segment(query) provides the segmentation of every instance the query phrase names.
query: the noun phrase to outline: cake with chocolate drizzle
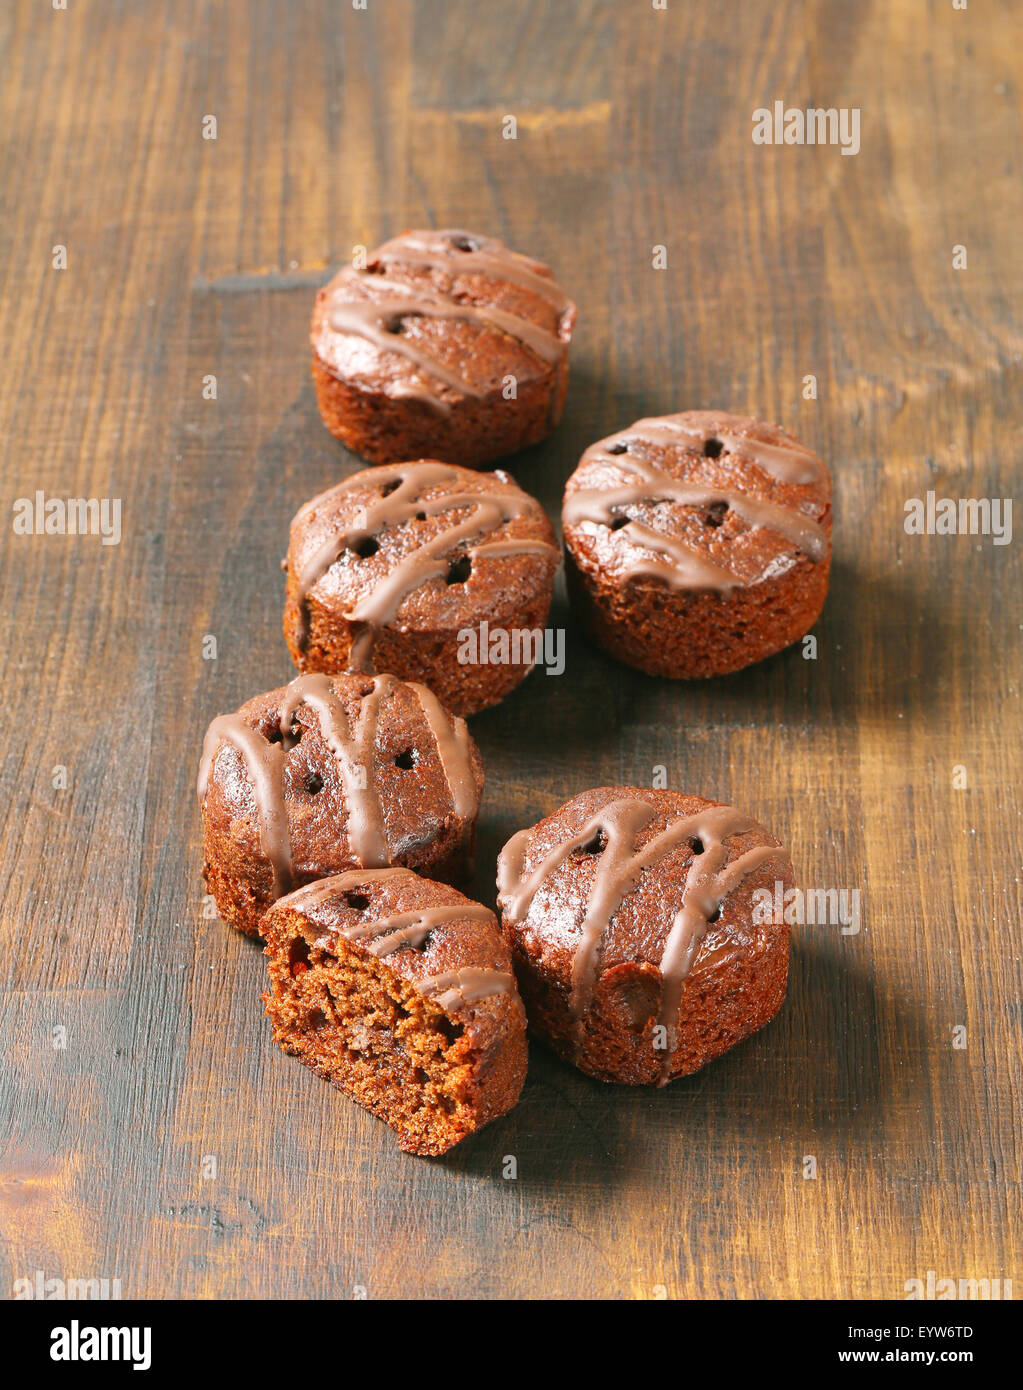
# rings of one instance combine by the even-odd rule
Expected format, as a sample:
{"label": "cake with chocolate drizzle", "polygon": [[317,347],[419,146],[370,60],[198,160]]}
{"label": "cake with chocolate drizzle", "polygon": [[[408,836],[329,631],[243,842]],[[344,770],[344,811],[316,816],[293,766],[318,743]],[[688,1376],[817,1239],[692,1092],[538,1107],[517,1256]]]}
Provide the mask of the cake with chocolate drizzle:
{"label": "cake with chocolate drizzle", "polygon": [[607,787],[578,794],[547,818],[513,836],[499,856],[498,901],[531,1031],[587,1074],[604,1081],[659,1086],[697,1070],[769,1022],[780,1009],[786,991],[790,929],[759,904],[795,883],[791,863],[780,843],[749,816],[723,804],[665,790]]}
{"label": "cake with chocolate drizzle", "polygon": [[566,486],[563,513],[569,594],[590,635],[616,658],[649,673],[678,678],[708,677],[735,671],[785,648],[808,632],[821,612],[827,594],[831,549],[831,480],[822,461],[783,429],[757,420],[716,412],[695,411],[638,422],[588,448]]}
{"label": "cake with chocolate drizzle", "polygon": [[317,295],[312,322],[313,374],[320,413],[328,429],[351,449],[376,464],[429,457],[475,467],[540,441],[560,419],[568,378],[568,350],[577,310],[545,265],[508,249],[500,240],[458,229],[409,231],[370,252],[364,265],[344,267]]}
{"label": "cake with chocolate drizzle", "polygon": [[214,719],[205,736],[198,782],[203,834],[203,878],[222,918],[250,936],[260,934],[260,918],[273,901],[303,884],[346,869],[378,869],[400,864],[442,880],[458,881],[470,873],[477,817],[484,779],[482,760],[463,720],[448,713],[429,689],[388,676],[310,674],[246,702],[237,712]]}
{"label": "cake with chocolate drizzle", "polygon": [[307,503],[292,520],[288,555],[284,633],[294,662],[302,672],[384,671],[429,686],[451,712],[466,716],[497,703],[529,674],[531,648],[517,652],[524,660],[503,664],[482,661],[488,632],[544,629],[560,554],[550,522],[538,502],[520,489],[506,472],[485,473],[428,460],[363,470]]}
{"label": "cake with chocolate drizzle", "polygon": [[349,871],[300,888],[275,902],[264,918],[269,989],[264,999],[276,1042],[393,1128],[404,1151],[437,1156],[516,1105],[525,1078],[527,1055],[525,1017],[512,972],[509,952],[491,911],[454,890],[401,868]]}

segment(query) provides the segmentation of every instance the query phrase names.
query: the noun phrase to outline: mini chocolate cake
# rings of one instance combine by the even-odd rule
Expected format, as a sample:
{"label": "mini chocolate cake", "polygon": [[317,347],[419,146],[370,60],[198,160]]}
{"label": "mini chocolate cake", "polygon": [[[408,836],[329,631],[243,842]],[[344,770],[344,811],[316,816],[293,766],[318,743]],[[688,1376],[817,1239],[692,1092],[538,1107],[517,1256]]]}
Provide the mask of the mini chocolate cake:
{"label": "mini chocolate cake", "polygon": [[[507,473],[480,473],[432,460],[364,470],[304,505],[291,524],[284,631],[294,661],[301,671],[385,670],[429,686],[449,710],[465,716],[497,703],[528,674],[536,658],[536,641],[522,634],[543,632],[560,555],[547,514]],[[510,638],[507,663],[489,661],[489,637],[495,632],[519,633],[517,652]]]}
{"label": "mini chocolate cake", "polygon": [[692,412],[642,421],[588,448],[566,486],[563,514],[569,593],[589,632],[614,657],[651,674],[680,678],[708,677],[734,671],[779,651],[804,635],[819,617],[827,592],[831,550],[831,481],[822,461],[779,427],[718,412]]}
{"label": "mini chocolate cake", "polygon": [[247,702],[236,713],[215,718],[205,737],[198,786],[203,828],[203,877],[222,918],[249,935],[259,935],[259,918],[276,898],[307,882],[346,869],[404,865],[440,879],[459,879],[469,872],[484,778],[481,758],[463,720],[450,716],[427,688],[384,676],[310,674]]}
{"label": "mini chocolate cake", "polygon": [[749,816],[716,802],[667,791],[630,788],[600,788],[577,795],[540,823],[515,835],[501,853],[498,870],[499,904],[532,1032],[589,1075],[608,1082],[660,1085],[695,1071],[765,1025],[779,1011],[786,990],[790,928],[774,921],[777,883],[783,892],[794,885],[788,852]]}
{"label": "mini chocolate cake", "polygon": [[568,377],[568,349],[577,311],[545,265],[511,251],[498,240],[459,230],[410,231],[370,252],[365,268],[345,267],[317,295],[312,322],[313,374],[320,412],[329,431],[374,464],[431,456],[473,467],[536,443],[552,431],[560,418]]}
{"label": "mini chocolate cake", "polygon": [[401,1150],[437,1156],[513,1107],[520,1096],[527,1064],[525,1017],[511,969],[510,957],[492,912],[454,890],[399,868],[344,873],[301,888],[276,902],[263,919],[270,988],[264,999],[276,1042],[396,1130]]}

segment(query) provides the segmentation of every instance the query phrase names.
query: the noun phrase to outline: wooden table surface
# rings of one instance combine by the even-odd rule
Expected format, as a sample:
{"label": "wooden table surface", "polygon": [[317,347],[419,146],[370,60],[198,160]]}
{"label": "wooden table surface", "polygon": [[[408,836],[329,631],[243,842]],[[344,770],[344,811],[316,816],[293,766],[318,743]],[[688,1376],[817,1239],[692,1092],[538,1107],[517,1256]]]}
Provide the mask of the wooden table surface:
{"label": "wooden table surface", "polygon": [[[987,536],[906,534],[903,508],[910,497],[1010,498],[1023,449],[1020,97],[1023,51],[1014,5],[747,1],[729,17],[715,0],[548,0],[369,0],[364,12],[342,3],[69,0],[65,11],[25,0],[0,14],[4,372],[3,684],[0,1275],[4,1297],[25,1277],[119,1279],[124,1297],[901,1297],[914,1277],[1012,1279],[1020,1229],[1020,547]],[[274,1047],[259,1001],[264,969],[256,947],[204,913],[194,778],[207,720],[292,674],[280,627],[287,522],[300,503],[358,466],[320,425],[309,376],[307,326],[314,290],[354,247],[420,225],[475,227],[550,262],[581,307],[567,411],[557,435],[508,466],[552,511],[584,445],[640,416],[706,406],[756,413],[791,427],[830,462],[836,482],[836,561],[814,661],[797,648],[737,676],[695,686],[650,679],[613,664],[576,635],[560,588],[552,621],[569,629],[566,674],[536,674],[503,706],[472,721],[488,771],[475,892],[492,904],[495,855],[509,834],[590,785],[649,782],[662,765],[672,786],[744,807],[787,840],[803,885],[861,890],[861,930],[797,929],[786,1006],[771,1027],[703,1072],[658,1093],[600,1086],[534,1046],[521,1105],[441,1161],[401,1155],[389,1131]],[[751,113],[774,102],[861,110],[861,148],[755,145]],[[36,495],[122,499],[121,541],[14,533],[17,499]]]}

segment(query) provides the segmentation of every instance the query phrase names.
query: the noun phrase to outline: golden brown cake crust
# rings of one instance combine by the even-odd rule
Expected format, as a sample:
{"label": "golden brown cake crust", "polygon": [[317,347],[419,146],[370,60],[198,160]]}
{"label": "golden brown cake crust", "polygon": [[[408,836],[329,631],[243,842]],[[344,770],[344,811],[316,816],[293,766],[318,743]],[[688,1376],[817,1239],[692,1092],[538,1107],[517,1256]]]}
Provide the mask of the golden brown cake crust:
{"label": "golden brown cake crust", "polygon": [[345,267],[317,295],[312,321],[313,375],[320,412],[329,431],[374,464],[428,456],[475,467],[540,441],[559,421],[568,378],[568,350],[577,311],[544,264],[512,252],[499,240],[456,229],[407,232],[370,252],[364,268]]}
{"label": "golden brown cake crust", "polygon": [[275,903],[263,918],[269,986],[264,1000],[276,1042],[394,1128],[405,1151],[438,1156],[515,1105],[523,1086],[527,1058],[525,1016],[512,973],[510,955],[492,912],[450,888],[401,869],[348,872],[302,888]]}
{"label": "golden brown cake crust", "polygon": [[641,421],[588,448],[566,486],[563,513],[569,594],[589,634],[615,657],[648,673],[680,678],[706,677],[734,671],[783,649],[806,633],[818,618],[827,593],[831,550],[831,481],[821,460],[780,427],[720,412],[692,412]]}
{"label": "golden brown cake crust", "polygon": [[448,714],[430,691],[390,676],[308,675],[245,703],[236,714],[214,720],[206,736],[199,786],[203,833],[203,877],[223,919],[250,935],[258,935],[260,917],[274,899],[294,887],[345,869],[401,864],[438,878],[460,880],[471,870],[476,821],[484,780],[482,760],[463,720]]}
{"label": "golden brown cake crust", "polygon": [[789,927],[754,918],[755,890],[793,887],[792,863],[779,842],[751,818],[719,803],[664,790],[606,787],[586,791],[507,843],[498,865],[499,905],[532,1033],[591,1076],[607,1081],[659,1085],[698,1069],[767,1023],[782,1005],[788,975]]}
{"label": "golden brown cake crust", "polygon": [[542,629],[546,623],[560,551],[545,511],[506,472],[482,473],[429,459],[361,471],[304,505],[291,523],[283,630],[293,659],[301,671],[385,670],[430,687],[450,711],[465,716],[497,703],[529,673],[529,663],[487,664],[459,659],[466,631]]}

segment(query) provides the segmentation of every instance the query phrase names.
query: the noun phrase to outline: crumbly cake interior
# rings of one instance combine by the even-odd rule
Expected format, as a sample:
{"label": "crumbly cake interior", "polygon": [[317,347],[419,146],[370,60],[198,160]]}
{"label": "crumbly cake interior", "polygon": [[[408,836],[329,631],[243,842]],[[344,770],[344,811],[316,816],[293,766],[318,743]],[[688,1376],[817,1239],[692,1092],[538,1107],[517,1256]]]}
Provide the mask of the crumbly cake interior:
{"label": "crumbly cake interior", "polygon": [[384,962],[338,938],[327,941],[301,916],[291,912],[276,926],[267,949],[272,991],[264,997],[276,1041],[397,1131],[402,1150],[434,1156],[443,1153],[477,1127],[475,1108],[479,1089],[473,1073],[477,1058],[461,1024]]}

